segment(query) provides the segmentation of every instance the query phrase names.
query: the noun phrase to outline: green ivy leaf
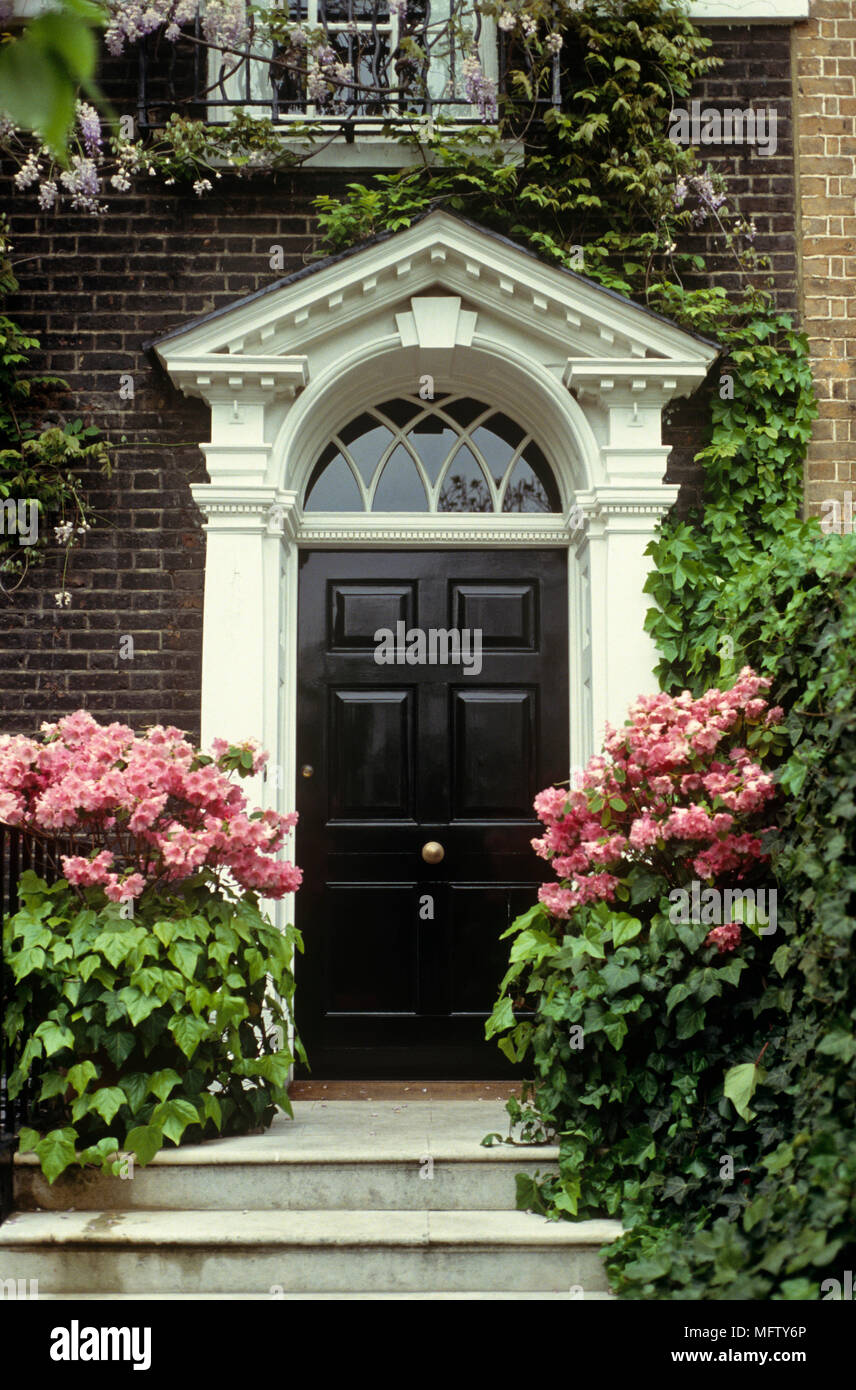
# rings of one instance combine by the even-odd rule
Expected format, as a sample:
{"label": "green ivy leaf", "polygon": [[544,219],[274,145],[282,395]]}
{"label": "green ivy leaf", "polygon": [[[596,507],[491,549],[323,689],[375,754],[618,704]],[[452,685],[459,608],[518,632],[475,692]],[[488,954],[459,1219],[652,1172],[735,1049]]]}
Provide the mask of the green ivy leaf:
{"label": "green ivy leaf", "polygon": [[98,1070],[92,1061],[88,1059],[68,1069],[67,1078],[68,1084],[74,1088],[78,1096],[82,1095],[91,1080],[97,1078]]}
{"label": "green ivy leaf", "polygon": [[44,1056],[49,1057],[62,1050],[72,1048],[74,1044],[74,1034],[70,1028],[51,1019],[47,1019],[35,1029],[34,1037],[41,1039],[44,1045]]}
{"label": "green ivy leaf", "polygon": [[173,1069],[167,1068],[152,1074],[148,1079],[147,1090],[152,1093],[161,1101],[166,1101],[171,1092],[177,1085],[181,1085],[181,1077]]}
{"label": "green ivy leaf", "polygon": [[183,1054],[190,1060],[203,1039],[209,1035],[210,1029],[207,1021],[191,1016],[177,1014],[169,1021],[168,1028]]}
{"label": "green ivy leaf", "polygon": [[754,1094],[758,1084],[764,1079],[765,1071],[755,1063],[743,1063],[732,1067],[726,1074],[723,1087],[725,1096],[730,1099],[736,1111],[744,1120],[749,1121],[754,1118],[754,1114],[749,1108],[749,1102]]}
{"label": "green ivy leaf", "polygon": [[125,1138],[124,1149],[134,1154],[138,1162],[142,1165],[148,1164],[163,1146],[163,1140],[164,1136],[161,1128],[154,1124],[138,1126],[130,1130]]}
{"label": "green ivy leaf", "polygon": [[151,1118],[151,1124],[160,1128],[166,1136],[176,1145],[180,1144],[183,1133],[189,1124],[199,1123],[199,1115],[195,1106],[188,1101],[176,1098],[162,1103],[155,1108]]}
{"label": "green ivy leaf", "polygon": [[76,1146],[76,1131],[71,1128],[51,1130],[33,1146],[41,1164],[42,1170],[51,1185],[62,1172],[77,1161]]}

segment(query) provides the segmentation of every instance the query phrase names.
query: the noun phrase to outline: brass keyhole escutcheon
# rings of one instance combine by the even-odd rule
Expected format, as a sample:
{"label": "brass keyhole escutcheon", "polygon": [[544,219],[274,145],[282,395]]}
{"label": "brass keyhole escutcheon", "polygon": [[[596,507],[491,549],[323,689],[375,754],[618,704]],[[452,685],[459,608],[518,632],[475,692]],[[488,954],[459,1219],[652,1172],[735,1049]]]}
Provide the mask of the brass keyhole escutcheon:
{"label": "brass keyhole escutcheon", "polygon": [[311,764],[306,764],[301,767],[301,775],[305,778],[311,778],[314,774],[314,768]]}
{"label": "brass keyhole escutcheon", "polygon": [[421,856],[426,863],[433,864],[439,863],[443,860],[445,853],[444,847],[438,841],[428,841],[423,846],[421,850]]}

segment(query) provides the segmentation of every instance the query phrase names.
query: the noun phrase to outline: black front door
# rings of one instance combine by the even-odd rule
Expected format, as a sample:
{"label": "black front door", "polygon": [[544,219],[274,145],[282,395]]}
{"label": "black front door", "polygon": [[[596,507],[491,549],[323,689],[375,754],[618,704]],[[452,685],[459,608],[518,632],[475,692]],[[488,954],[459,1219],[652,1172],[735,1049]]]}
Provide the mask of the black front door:
{"label": "black front door", "polygon": [[509,942],[498,939],[508,923],[534,901],[538,883],[551,876],[529,845],[539,826],[531,805],[538,789],[568,776],[567,561],[562,551],[301,552],[299,589],[297,861],[305,872],[296,907],[307,950],[297,963],[296,1018],[315,1078],[493,1078],[511,1074],[495,1043],[484,1042],[484,1026],[507,963]]}

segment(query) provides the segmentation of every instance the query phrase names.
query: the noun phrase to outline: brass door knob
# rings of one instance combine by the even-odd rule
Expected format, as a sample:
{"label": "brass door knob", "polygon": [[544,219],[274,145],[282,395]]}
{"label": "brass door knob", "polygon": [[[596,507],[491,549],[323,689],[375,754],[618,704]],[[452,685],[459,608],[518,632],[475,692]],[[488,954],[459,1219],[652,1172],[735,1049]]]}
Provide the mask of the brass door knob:
{"label": "brass door knob", "polygon": [[428,841],[423,846],[421,850],[421,856],[426,863],[433,864],[440,863],[444,857],[445,853],[444,847],[438,841]]}

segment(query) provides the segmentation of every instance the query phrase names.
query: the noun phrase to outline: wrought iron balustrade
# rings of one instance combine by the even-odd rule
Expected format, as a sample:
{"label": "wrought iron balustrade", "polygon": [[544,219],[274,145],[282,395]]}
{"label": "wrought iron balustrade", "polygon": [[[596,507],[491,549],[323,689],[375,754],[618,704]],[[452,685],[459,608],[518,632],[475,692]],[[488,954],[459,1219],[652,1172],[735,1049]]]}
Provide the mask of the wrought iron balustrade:
{"label": "wrought iron balustrade", "polygon": [[[329,61],[351,71],[352,80],[323,82],[324,69],[308,63],[300,47],[257,34],[255,21],[250,19],[250,37],[241,49],[218,51],[205,45],[200,12],[185,42],[174,45],[148,40],[139,47],[138,121],[141,130],[161,127],[171,111],[215,123],[228,121],[235,110],[285,126],[313,122],[340,129],[351,139],[356,128],[378,132],[386,123],[443,116],[458,125],[482,124],[494,118],[493,102],[478,99],[482,78],[500,98],[507,93],[509,69],[528,65],[526,53],[514,48],[512,39],[471,8],[471,0],[408,0],[406,7],[387,0],[295,0],[289,10],[289,22],[308,32],[324,31]],[[535,96],[531,105],[541,110],[559,105],[559,55],[552,59],[549,90]],[[474,86],[464,64],[475,53],[480,59]]]}

